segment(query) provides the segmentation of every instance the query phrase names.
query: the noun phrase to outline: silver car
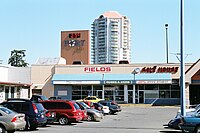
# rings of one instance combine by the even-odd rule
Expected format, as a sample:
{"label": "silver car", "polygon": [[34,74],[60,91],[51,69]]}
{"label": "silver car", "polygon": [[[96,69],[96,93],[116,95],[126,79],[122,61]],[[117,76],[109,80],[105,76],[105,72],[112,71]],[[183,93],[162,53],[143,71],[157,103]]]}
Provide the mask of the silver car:
{"label": "silver car", "polygon": [[0,133],[5,133],[6,130],[8,133],[12,133],[16,131],[15,130],[21,129],[25,128],[26,123],[25,119],[25,115],[24,114],[20,114],[13,111],[7,108],[0,106]]}

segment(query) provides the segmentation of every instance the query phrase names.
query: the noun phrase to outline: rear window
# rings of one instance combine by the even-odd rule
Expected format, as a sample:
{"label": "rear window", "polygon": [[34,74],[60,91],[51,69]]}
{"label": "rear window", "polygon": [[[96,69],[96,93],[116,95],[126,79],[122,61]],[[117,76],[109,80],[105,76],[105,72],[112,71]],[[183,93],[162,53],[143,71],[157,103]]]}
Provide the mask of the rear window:
{"label": "rear window", "polygon": [[14,112],[6,108],[0,108],[0,110],[6,113],[6,114],[10,114]]}
{"label": "rear window", "polygon": [[35,104],[38,110],[45,110],[42,104],[38,103],[36,104]]}
{"label": "rear window", "polygon": [[71,105],[68,104],[70,103],[60,102],[43,102],[42,105],[43,103],[44,108],[49,109],[72,109]]}

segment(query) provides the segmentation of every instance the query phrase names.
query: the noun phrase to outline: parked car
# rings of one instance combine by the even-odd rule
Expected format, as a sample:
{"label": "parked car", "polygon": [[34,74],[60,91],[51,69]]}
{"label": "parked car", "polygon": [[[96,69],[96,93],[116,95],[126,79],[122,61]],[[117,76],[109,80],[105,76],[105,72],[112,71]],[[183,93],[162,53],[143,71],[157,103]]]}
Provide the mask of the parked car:
{"label": "parked car", "polygon": [[200,113],[196,113],[195,115],[191,116],[189,116],[181,117],[180,130],[181,128],[182,132],[198,133],[200,132]]}
{"label": "parked car", "polygon": [[46,126],[47,124],[54,123],[56,120],[56,112],[50,111],[49,112],[46,108],[45,111],[45,115],[47,119],[47,122],[41,126]]}
{"label": "parked car", "polygon": [[8,100],[0,104],[3,106],[15,111],[19,113],[21,113],[25,114],[26,125],[25,128],[26,130],[31,129],[29,130],[34,130],[39,126],[37,125],[42,125],[46,123],[47,122],[47,118],[45,116],[45,110],[41,103],[34,103],[34,102],[27,99],[8,99]]}
{"label": "parked car", "polygon": [[95,109],[91,108],[86,104],[83,102],[78,102],[76,103],[87,111],[88,118],[87,116],[87,120],[90,121],[101,121],[99,120],[103,119],[103,115],[102,112]]}
{"label": "parked car", "polygon": [[48,100],[48,98],[47,97],[43,95],[41,95],[37,94],[39,95],[35,94],[33,95],[32,96],[30,100],[35,102],[39,102],[41,100]]}
{"label": "parked car", "polygon": [[15,132],[15,130],[21,129],[25,128],[26,123],[25,119],[25,115],[20,113],[17,113],[9,109],[2,106],[0,108],[0,131],[1,133],[5,133],[6,130],[8,132],[6,133],[11,133]]}
{"label": "parked car", "polygon": [[86,108],[85,108],[78,102],[75,103],[80,107],[80,108],[82,111],[82,117],[83,119],[81,120],[88,120],[88,116]]}
{"label": "parked car", "polygon": [[102,100],[104,101],[100,101],[98,102],[105,106],[108,106],[110,110],[109,114],[115,114],[116,112],[120,112],[121,110],[121,108],[118,104],[111,100]]}
{"label": "parked car", "polygon": [[48,98],[50,100],[61,100],[62,98],[58,96],[53,96]]}
{"label": "parked car", "polygon": [[48,110],[56,113],[56,121],[57,121],[62,125],[69,124],[73,122],[77,122],[83,119],[81,115],[81,113],[82,113],[80,108],[75,102],[66,100],[43,100],[39,102]]}
{"label": "parked car", "polygon": [[95,109],[103,112],[103,114],[109,114],[110,111],[108,106],[105,106],[100,103],[93,103]]}
{"label": "parked car", "polygon": [[169,128],[173,129],[180,130],[180,126],[179,126],[181,122],[180,117],[176,118],[175,118],[169,121],[168,124],[164,125],[165,128]]}
{"label": "parked car", "polygon": [[95,108],[93,102],[84,100],[82,101],[89,106],[89,107],[94,109]]}
{"label": "parked car", "polygon": [[83,99],[81,100],[77,100],[79,101],[87,101],[94,102],[98,102],[102,100],[103,100],[105,99],[101,99],[95,96],[88,96]]}

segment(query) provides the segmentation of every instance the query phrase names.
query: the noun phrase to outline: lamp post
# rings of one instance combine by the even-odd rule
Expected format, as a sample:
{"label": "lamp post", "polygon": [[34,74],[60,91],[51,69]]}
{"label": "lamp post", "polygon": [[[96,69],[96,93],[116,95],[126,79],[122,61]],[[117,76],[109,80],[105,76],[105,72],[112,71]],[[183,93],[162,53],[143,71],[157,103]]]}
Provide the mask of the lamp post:
{"label": "lamp post", "polygon": [[168,63],[168,24],[165,24],[166,34],[166,55],[167,65]]}
{"label": "lamp post", "polygon": [[135,68],[132,73],[134,75],[134,79],[133,90],[133,103],[135,103],[135,94],[136,80],[135,75],[139,73],[140,71],[140,69],[139,68]]}
{"label": "lamp post", "polygon": [[184,50],[183,39],[183,14],[184,0],[180,0],[180,54],[181,60],[180,58],[181,64],[180,63],[181,70],[180,75],[181,73],[180,80],[181,96],[181,115],[184,116],[186,115],[186,111],[185,98],[185,69],[184,56],[183,58],[184,54]]}

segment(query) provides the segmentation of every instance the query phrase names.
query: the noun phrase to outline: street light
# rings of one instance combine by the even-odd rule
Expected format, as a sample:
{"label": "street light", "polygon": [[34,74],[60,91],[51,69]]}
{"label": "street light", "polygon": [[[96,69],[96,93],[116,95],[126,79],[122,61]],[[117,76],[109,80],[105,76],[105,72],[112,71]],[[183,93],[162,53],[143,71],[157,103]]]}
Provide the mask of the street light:
{"label": "street light", "polygon": [[184,54],[184,50],[183,39],[183,14],[184,0],[180,0],[180,54],[181,60],[180,58],[181,63],[180,65],[181,69],[180,76],[181,74],[180,79],[181,95],[181,115],[184,116],[186,115],[185,97],[185,69],[184,56],[183,58]]}
{"label": "street light", "polygon": [[134,75],[134,79],[133,92],[133,103],[135,103],[135,88],[136,84],[135,79],[135,75],[139,73],[140,71],[140,69],[139,68],[135,68],[132,73]]}
{"label": "street light", "polygon": [[166,34],[166,53],[167,65],[168,63],[168,24],[165,24]]}

